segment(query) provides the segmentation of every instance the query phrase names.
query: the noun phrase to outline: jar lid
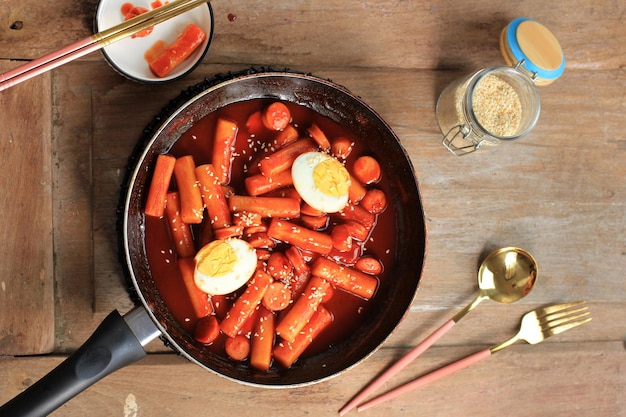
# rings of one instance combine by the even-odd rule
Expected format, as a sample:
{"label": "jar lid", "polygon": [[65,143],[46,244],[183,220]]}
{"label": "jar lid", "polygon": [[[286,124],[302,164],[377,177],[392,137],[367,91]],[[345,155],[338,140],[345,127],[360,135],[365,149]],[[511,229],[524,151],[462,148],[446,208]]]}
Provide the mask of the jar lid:
{"label": "jar lid", "polygon": [[500,47],[507,64],[514,66],[519,65],[532,75],[537,85],[548,85],[562,75],[565,65],[565,60],[563,52],[557,38],[544,26],[530,18],[516,18],[503,29],[500,39]]}

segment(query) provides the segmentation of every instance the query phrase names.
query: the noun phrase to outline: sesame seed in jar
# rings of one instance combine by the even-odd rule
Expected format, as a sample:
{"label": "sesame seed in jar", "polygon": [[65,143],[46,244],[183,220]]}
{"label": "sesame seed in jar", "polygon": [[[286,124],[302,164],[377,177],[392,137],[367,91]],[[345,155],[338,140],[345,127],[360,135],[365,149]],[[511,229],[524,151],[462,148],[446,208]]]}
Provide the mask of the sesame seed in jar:
{"label": "sesame seed in jar", "polygon": [[515,136],[518,132],[522,117],[522,107],[520,99],[514,88],[507,82],[497,75],[489,74],[479,81],[474,90],[472,97],[472,106],[476,119],[486,131],[494,135],[502,137],[506,137]]}

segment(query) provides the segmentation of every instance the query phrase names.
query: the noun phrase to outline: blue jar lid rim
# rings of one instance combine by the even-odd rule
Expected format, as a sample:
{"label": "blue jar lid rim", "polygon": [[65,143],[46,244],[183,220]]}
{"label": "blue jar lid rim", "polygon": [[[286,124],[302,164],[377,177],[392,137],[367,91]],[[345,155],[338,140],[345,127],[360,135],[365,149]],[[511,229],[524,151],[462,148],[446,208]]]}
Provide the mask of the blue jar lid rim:
{"label": "blue jar lid rim", "polygon": [[563,74],[565,66],[565,59],[563,55],[560,66],[553,70],[542,68],[533,63],[525,54],[518,43],[517,36],[517,30],[520,24],[526,21],[532,21],[532,19],[523,17],[514,19],[508,26],[506,33],[506,37],[507,45],[512,55],[521,65],[524,68],[531,73],[536,74],[537,77],[546,80],[555,80]]}

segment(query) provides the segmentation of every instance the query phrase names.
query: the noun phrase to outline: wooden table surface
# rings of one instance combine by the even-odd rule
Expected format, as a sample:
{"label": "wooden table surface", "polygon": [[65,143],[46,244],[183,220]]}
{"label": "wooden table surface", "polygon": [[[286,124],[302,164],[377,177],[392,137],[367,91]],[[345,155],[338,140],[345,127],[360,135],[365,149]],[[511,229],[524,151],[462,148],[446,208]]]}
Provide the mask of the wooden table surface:
{"label": "wooden table surface", "polygon": [[[465,0],[401,1],[298,1],[218,0],[212,3],[216,31],[209,54],[193,73],[180,81],[158,86],[140,85],[118,76],[97,52],[0,93],[0,239],[0,404],[12,398],[75,350],[113,308],[125,313],[132,308],[117,255],[116,208],[127,160],[145,125],[184,88],[216,74],[259,66],[288,68],[330,79],[358,94],[391,125],[411,157],[420,186],[428,230],[428,252],[420,286],[408,316],[381,349],[359,366],[329,381],[298,389],[270,390],[245,386],[220,378],[175,355],[157,341],[149,345],[151,355],[92,386],[53,414],[59,416],[259,416],[332,416],[373,377],[475,297],[477,265],[486,252],[501,246],[518,245],[534,254],[540,267],[537,286],[530,295],[512,306],[485,302],[385,388],[506,339],[516,331],[522,313],[548,303],[587,299],[594,321],[534,346],[521,343],[451,377],[361,414],[368,416],[626,416],[626,275],[626,103],[625,4],[619,1],[575,0],[566,2]],[[511,19],[528,15],[549,27],[560,41],[568,63],[563,77],[541,90],[541,117],[535,129],[522,140],[458,158],[443,148],[434,110],[438,95],[449,82],[476,69],[503,64],[498,47],[499,32]],[[91,34],[96,1],[0,0],[0,71],[4,71]]]}

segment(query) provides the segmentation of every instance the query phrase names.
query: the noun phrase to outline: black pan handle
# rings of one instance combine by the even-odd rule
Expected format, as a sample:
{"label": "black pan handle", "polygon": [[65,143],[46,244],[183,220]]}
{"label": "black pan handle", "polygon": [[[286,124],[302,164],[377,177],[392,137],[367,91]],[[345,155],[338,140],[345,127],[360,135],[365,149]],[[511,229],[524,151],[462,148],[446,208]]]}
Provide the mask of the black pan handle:
{"label": "black pan handle", "polygon": [[39,417],[47,415],[93,384],[109,374],[146,356],[143,346],[161,333],[152,322],[144,308],[138,307],[123,317],[116,311],[110,313],[85,343],[62,363],[34,384],[0,408],[0,417]]}

